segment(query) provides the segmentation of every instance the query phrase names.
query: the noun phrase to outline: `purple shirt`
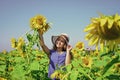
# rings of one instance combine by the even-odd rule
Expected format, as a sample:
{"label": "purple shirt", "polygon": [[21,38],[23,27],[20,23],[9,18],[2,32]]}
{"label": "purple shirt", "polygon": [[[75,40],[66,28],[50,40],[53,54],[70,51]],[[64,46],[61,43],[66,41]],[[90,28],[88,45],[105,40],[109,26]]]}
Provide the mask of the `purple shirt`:
{"label": "purple shirt", "polygon": [[50,55],[50,61],[48,73],[48,77],[50,77],[50,76],[54,71],[55,70],[60,68],[60,67],[65,65],[66,52],[65,52],[61,54],[60,55],[57,51],[51,50]]}

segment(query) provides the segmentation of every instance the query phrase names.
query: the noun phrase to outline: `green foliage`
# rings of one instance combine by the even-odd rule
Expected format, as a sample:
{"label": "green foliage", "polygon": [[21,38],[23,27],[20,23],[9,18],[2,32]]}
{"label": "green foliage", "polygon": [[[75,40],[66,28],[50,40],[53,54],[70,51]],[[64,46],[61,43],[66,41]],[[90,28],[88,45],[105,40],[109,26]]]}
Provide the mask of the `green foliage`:
{"label": "green foliage", "polygon": [[[14,50],[12,51],[7,54],[2,54],[1,52],[0,57],[0,59],[4,59],[2,60],[0,60],[1,61],[0,68],[0,77],[2,77],[9,80],[45,80],[49,78],[47,78],[48,66],[48,61],[49,61],[45,53],[41,52],[43,51],[32,50],[32,55],[30,56],[29,57],[30,62],[28,63],[29,62],[25,60],[27,60],[26,57],[21,57],[18,51]],[[41,55],[43,56],[39,58],[38,56]],[[34,55],[37,54],[39,55]]]}
{"label": "green foliage", "polygon": [[[101,55],[95,56],[93,54],[81,55],[78,59],[74,58],[76,59],[73,58],[72,63],[66,66],[63,66],[62,69],[59,70],[59,74],[62,74],[61,80],[96,80],[119,80],[120,78],[120,55],[118,50],[114,55],[108,54],[103,56],[104,53],[99,54]],[[1,51],[0,56],[0,77],[1,77],[8,80],[49,80],[51,79],[47,77],[48,69],[49,60],[47,56],[43,51],[39,50],[32,49],[30,53],[29,52],[30,56],[26,56],[29,54],[27,53],[23,56],[22,57],[18,50],[13,50],[4,54]],[[91,67],[86,66],[82,65],[84,64],[83,58],[85,57],[88,56],[92,58],[92,62]],[[66,68],[65,71],[63,71],[63,68]],[[82,51],[81,54],[83,54]]]}

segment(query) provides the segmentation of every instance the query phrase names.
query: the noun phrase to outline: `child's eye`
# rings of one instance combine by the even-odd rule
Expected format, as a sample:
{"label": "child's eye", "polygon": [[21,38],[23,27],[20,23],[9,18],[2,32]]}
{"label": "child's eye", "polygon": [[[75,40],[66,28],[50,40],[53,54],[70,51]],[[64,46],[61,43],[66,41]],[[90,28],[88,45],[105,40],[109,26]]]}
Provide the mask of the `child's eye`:
{"label": "child's eye", "polygon": [[64,41],[60,39],[56,40],[64,43]]}
{"label": "child's eye", "polygon": [[64,41],[60,41],[63,42],[64,44]]}

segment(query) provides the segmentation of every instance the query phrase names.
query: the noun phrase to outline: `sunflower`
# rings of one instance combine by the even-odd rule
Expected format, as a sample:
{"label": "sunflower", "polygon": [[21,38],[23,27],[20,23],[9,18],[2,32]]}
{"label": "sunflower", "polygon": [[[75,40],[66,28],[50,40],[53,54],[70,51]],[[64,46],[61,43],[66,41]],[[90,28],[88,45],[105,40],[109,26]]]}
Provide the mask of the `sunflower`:
{"label": "sunflower", "polygon": [[79,50],[75,48],[74,47],[71,51],[73,56],[73,58],[78,58],[76,59],[80,58],[81,55],[79,54]]}
{"label": "sunflower", "polygon": [[38,29],[42,28],[42,26],[46,25],[46,18],[45,17],[41,15],[38,15],[30,19],[30,27],[34,29],[34,28]]}
{"label": "sunflower", "polygon": [[24,37],[19,37],[18,40],[16,49],[21,51],[23,46],[25,43],[24,39],[22,38]]}
{"label": "sunflower", "polygon": [[76,43],[75,47],[79,49],[79,50],[83,50],[84,48],[84,43],[80,41]]}
{"label": "sunflower", "polygon": [[84,43],[80,41],[76,43],[75,46],[71,51],[74,58],[80,58],[82,52],[83,54],[84,52]]}
{"label": "sunflower", "polygon": [[101,15],[97,18],[91,18],[91,23],[87,26],[86,27],[84,30],[84,32],[88,32],[88,34],[86,34],[85,39],[90,41],[89,42],[88,44],[91,46],[95,45],[97,50],[99,45],[100,45],[101,52],[102,51],[103,51],[105,46],[106,46],[110,49],[108,50],[111,51],[115,50],[120,42],[120,16],[117,14],[113,15],[107,16],[104,15]]}
{"label": "sunflower", "polygon": [[89,67],[90,69],[93,63],[93,61],[91,57],[89,56],[84,56],[86,57],[82,57],[82,62],[84,67]]}
{"label": "sunflower", "polygon": [[53,79],[60,80],[58,79],[63,80],[64,73],[62,71],[58,70],[57,70],[53,72],[50,77]]}
{"label": "sunflower", "polygon": [[36,16],[30,19],[30,26],[34,31],[36,29],[40,31],[42,34],[47,31],[50,27],[49,23],[45,22],[47,21],[46,17],[45,17],[42,15],[36,15]]}
{"label": "sunflower", "polygon": [[14,48],[16,47],[16,40],[17,39],[13,38],[11,40],[11,47]]}
{"label": "sunflower", "polygon": [[0,80],[7,80],[7,79],[0,77]]}
{"label": "sunflower", "polygon": [[1,52],[4,54],[7,54],[7,51],[5,49]]}

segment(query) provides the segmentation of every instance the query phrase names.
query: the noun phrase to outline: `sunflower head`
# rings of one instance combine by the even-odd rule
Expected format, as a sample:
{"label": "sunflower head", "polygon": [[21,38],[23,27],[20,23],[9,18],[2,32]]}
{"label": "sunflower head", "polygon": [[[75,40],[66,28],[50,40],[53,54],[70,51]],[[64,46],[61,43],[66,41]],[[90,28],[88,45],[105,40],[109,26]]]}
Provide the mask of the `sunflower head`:
{"label": "sunflower head", "polygon": [[120,42],[120,16],[117,14],[114,15],[107,16],[105,15],[101,15],[97,18],[93,18],[91,19],[91,23],[83,30],[86,32],[88,32],[88,34],[86,34],[85,39],[88,40],[89,40],[89,45],[93,46],[94,45],[96,46],[96,50],[97,48],[100,44],[100,48],[103,52],[105,46],[108,46],[109,48],[109,50],[115,50],[116,47],[113,46],[117,46]]}
{"label": "sunflower head", "polygon": [[91,68],[93,62],[91,57],[90,56],[86,56],[82,58],[82,62],[84,67],[88,67]]}
{"label": "sunflower head", "polygon": [[50,27],[49,23],[47,23],[47,20],[45,16],[41,15],[36,15],[36,16],[30,19],[30,27],[34,30],[39,30],[41,34],[42,34],[47,31]]}
{"label": "sunflower head", "polygon": [[79,41],[79,42],[76,43],[75,47],[79,49],[79,50],[83,50],[84,48],[84,43]]}

